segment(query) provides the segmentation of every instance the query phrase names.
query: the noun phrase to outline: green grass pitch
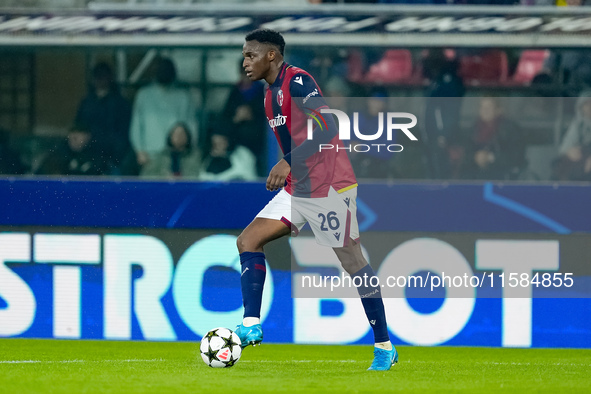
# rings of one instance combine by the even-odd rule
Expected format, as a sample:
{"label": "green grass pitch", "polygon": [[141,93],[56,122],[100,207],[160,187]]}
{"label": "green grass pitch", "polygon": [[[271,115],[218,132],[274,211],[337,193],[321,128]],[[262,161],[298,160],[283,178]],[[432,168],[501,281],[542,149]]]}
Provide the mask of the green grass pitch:
{"label": "green grass pitch", "polygon": [[543,392],[554,393],[591,392],[591,350],[563,349],[519,349],[399,346],[400,360],[389,372],[366,371],[372,360],[372,346],[321,346],[264,344],[259,347],[245,349],[239,362],[233,368],[215,369],[205,366],[198,352],[198,343],[133,342],[0,339],[0,393],[46,392],[63,393],[98,392],[211,393],[276,392],[359,392],[376,393],[396,391],[416,393],[447,392],[483,393],[502,392]]}

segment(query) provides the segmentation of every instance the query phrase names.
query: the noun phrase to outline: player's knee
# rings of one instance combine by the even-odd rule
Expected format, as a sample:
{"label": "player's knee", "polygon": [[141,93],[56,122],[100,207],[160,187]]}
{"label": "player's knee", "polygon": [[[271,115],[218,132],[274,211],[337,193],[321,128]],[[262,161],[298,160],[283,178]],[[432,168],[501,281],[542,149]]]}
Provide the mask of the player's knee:
{"label": "player's knee", "polygon": [[365,264],[362,263],[362,262],[355,259],[344,259],[342,260],[341,261],[341,265],[344,270],[351,275],[359,271],[363,268]]}
{"label": "player's knee", "polygon": [[361,254],[356,252],[353,248],[349,247],[345,247],[338,250],[337,255],[342,267],[347,273],[352,274],[357,272],[363,268],[367,263]]}
{"label": "player's knee", "polygon": [[245,250],[246,245],[245,238],[243,234],[240,234],[237,239],[236,242],[239,253],[243,253]]}
{"label": "player's knee", "polygon": [[257,251],[257,247],[250,237],[249,237],[243,233],[238,236],[238,237],[236,242],[239,253],[248,252],[253,252]]}
{"label": "player's knee", "polygon": [[350,269],[351,271],[351,265],[350,261],[342,259],[340,261],[342,267],[347,273],[351,274]]}

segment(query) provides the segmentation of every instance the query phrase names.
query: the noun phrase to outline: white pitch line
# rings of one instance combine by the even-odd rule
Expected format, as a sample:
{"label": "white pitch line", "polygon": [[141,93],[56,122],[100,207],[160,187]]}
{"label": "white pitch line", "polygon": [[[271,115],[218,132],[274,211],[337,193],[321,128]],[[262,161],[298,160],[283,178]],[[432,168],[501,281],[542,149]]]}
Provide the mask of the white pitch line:
{"label": "white pitch line", "polygon": [[365,363],[367,361],[359,360],[243,360],[242,363],[310,363],[314,362],[323,363],[356,363],[361,362]]}
{"label": "white pitch line", "polygon": [[[321,363],[364,363],[369,362],[366,360],[241,360],[240,363],[272,363],[276,364],[289,363],[312,363],[316,362]],[[527,362],[521,363],[515,362],[473,362],[473,364],[486,365],[518,366],[580,366],[591,367],[591,364],[580,363],[561,363]],[[402,360],[404,364],[410,363],[425,364],[441,364],[441,361],[415,360]]]}
{"label": "white pitch line", "polygon": [[[0,360],[0,364],[25,364],[48,363],[112,363],[123,362],[127,363],[138,362],[165,362],[165,359],[133,359],[111,360],[81,360],[76,359],[72,360]],[[243,360],[239,363],[271,363],[275,364],[296,363],[366,363],[368,360],[360,360],[344,359],[342,360]],[[519,366],[580,366],[591,367],[591,364],[565,363],[523,362],[524,363],[512,362],[492,362],[473,362],[473,364],[488,365]],[[434,364],[441,364],[441,361],[415,360],[404,360],[403,363]]]}
{"label": "white pitch line", "polygon": [[133,362],[163,362],[167,360],[161,359],[134,359],[112,360],[79,360],[76,359],[72,360],[58,360],[54,361],[50,360],[0,360],[0,364],[22,364],[45,363],[100,363],[109,362],[107,363],[124,362],[130,363]]}
{"label": "white pitch line", "polygon": [[504,365],[528,366],[537,365],[542,365],[565,366],[591,366],[591,364],[567,363],[551,363],[537,362],[533,363],[525,362],[482,362],[481,364]]}
{"label": "white pitch line", "polygon": [[[470,364],[485,365],[490,365],[513,366],[575,366],[591,366],[591,364],[581,363],[562,363],[530,362],[506,362],[484,361],[481,362],[475,361]],[[441,361],[417,360],[404,360],[404,363],[430,364],[441,364]]]}

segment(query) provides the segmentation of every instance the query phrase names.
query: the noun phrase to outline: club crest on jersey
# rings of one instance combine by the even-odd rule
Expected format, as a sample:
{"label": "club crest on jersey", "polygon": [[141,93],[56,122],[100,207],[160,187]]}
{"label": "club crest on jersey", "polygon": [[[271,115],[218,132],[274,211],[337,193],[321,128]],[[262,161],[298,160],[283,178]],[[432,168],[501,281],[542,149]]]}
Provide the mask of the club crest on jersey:
{"label": "club crest on jersey", "polygon": [[279,106],[281,106],[283,105],[284,97],[282,90],[279,90],[277,94],[277,102]]}

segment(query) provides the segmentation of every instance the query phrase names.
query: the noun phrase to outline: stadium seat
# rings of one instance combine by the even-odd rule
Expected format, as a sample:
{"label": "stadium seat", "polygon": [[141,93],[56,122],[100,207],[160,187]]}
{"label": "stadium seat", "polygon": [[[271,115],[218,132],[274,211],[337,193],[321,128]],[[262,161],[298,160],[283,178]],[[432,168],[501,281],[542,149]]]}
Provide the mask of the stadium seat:
{"label": "stadium seat", "polygon": [[412,56],[410,50],[387,50],[381,60],[371,66],[364,79],[366,83],[380,84],[409,83],[413,74]]}
{"label": "stadium seat", "polygon": [[530,84],[535,76],[541,71],[546,60],[550,56],[550,52],[547,50],[524,50],[521,54],[516,70],[513,76],[512,81],[517,84]]}
{"label": "stadium seat", "polygon": [[490,85],[501,84],[507,81],[508,73],[508,65],[507,56],[505,52],[501,50],[490,50],[481,54],[464,56],[460,58],[460,75],[463,79],[465,84],[474,86],[481,85]]}
{"label": "stadium seat", "polygon": [[364,62],[363,55],[359,50],[354,50],[350,52],[347,65],[348,65],[347,79],[351,82],[362,82],[363,78],[364,68]]}

